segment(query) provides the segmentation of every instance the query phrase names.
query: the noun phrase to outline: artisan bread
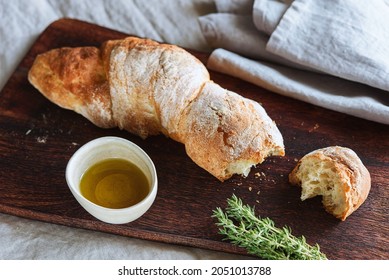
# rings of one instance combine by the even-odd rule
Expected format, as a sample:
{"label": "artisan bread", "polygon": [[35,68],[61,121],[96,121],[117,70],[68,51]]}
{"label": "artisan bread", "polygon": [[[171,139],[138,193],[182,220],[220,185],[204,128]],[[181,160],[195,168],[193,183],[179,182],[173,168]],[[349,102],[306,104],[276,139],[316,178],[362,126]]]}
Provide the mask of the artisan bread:
{"label": "artisan bread", "polygon": [[284,156],[283,138],[275,123],[271,119],[260,104],[221,87],[212,81],[206,68],[198,59],[183,49],[173,45],[158,43],[152,40],[129,37],[122,40],[105,41],[100,48],[93,47],[63,48],[51,50],[37,56],[28,76],[30,82],[48,99],[64,108],[76,111],[98,126],[105,128],[119,127],[144,138],[161,133],[185,145],[186,152],[194,162],[223,182],[235,174],[247,175],[252,166],[262,162],[267,157],[273,155]]}
{"label": "artisan bread", "polygon": [[332,146],[313,151],[300,159],[295,167],[289,175],[289,180],[291,184],[301,186],[302,190],[301,195],[301,201],[321,194],[323,204],[327,212],[344,221],[352,213],[365,201],[369,193],[371,185],[371,179],[368,171],[360,159],[354,151],[348,148],[337,146]]}

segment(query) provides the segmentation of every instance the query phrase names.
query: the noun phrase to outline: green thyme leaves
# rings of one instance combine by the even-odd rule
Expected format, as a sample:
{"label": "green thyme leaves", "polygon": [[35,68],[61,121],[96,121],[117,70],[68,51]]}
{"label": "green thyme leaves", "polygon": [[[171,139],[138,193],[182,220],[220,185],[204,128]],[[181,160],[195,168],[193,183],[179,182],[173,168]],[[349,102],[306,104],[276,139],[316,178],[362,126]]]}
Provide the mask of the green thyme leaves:
{"label": "green thyme leaves", "polygon": [[296,237],[292,235],[291,230],[289,227],[277,228],[272,220],[268,218],[262,218],[255,215],[254,209],[247,205],[243,205],[242,200],[234,195],[227,201],[228,205],[224,211],[220,208],[215,209],[212,216],[218,220],[216,224],[219,228],[219,233],[225,236],[224,240],[228,240],[232,243],[238,246],[246,249],[248,253],[259,257],[263,259],[276,260],[294,259],[295,260],[323,260],[328,258],[321,252],[318,245],[312,246],[307,243],[304,237]]}

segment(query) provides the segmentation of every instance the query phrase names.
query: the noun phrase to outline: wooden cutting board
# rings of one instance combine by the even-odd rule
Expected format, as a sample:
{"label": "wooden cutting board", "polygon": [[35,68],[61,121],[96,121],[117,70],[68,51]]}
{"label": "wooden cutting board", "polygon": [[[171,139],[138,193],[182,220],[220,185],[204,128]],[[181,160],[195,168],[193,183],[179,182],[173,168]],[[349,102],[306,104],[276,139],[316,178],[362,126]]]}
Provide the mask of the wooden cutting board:
{"label": "wooden cutting board", "polygon": [[[211,217],[213,208],[226,206],[226,200],[234,193],[246,203],[254,206],[258,214],[272,218],[278,226],[290,225],[295,235],[304,235],[310,244],[318,243],[330,259],[389,259],[389,220],[388,215],[389,175],[389,130],[387,126],[349,116],[284,97],[227,75],[211,72],[211,78],[224,87],[261,103],[277,124],[284,137],[286,152],[286,157],[272,157],[252,170],[247,178],[236,176],[222,183],[192,162],[186,155],[183,145],[161,136],[151,137],[146,140],[117,129],[104,130],[96,127],[76,113],[62,109],[47,100],[27,82],[27,73],[36,55],[55,47],[97,45],[106,40],[125,37],[125,34],[87,23],[69,19],[62,19],[51,24],[41,35],[21,62],[0,94],[0,212],[42,221],[149,240],[191,246],[245,255],[245,251],[223,241]],[[64,175],[67,161],[80,146],[93,139],[109,135],[119,136],[130,140],[142,147],[150,156],[156,165],[159,179],[159,191],[154,205],[144,216],[132,223],[121,225],[112,225],[101,222],[89,215],[75,200],[67,187]],[[346,146],[355,150],[372,174],[372,189],[366,202],[343,223],[324,211],[319,197],[301,203],[299,188],[290,186],[287,177],[299,158],[312,150],[332,145]],[[205,64],[208,54],[190,51]]]}

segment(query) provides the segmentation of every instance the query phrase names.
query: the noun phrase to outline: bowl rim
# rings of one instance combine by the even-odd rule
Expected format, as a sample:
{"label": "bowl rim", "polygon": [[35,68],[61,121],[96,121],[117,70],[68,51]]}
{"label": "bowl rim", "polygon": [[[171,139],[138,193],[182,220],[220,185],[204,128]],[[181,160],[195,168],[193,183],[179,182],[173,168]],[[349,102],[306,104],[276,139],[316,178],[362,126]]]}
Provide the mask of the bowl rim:
{"label": "bowl rim", "polygon": [[[74,152],[67,164],[65,174],[66,181],[69,188],[79,204],[88,212],[99,219],[87,209],[82,204],[79,200],[80,199],[87,204],[99,211],[103,211],[109,213],[122,213],[135,211],[139,210],[143,212],[142,208],[147,206],[148,204],[152,205],[156,196],[158,187],[158,179],[155,166],[149,155],[138,145],[127,139],[115,136],[104,136],[102,137],[96,138],[87,142]],[[145,163],[149,169],[150,175],[150,189],[146,197],[137,203],[128,207],[122,208],[110,208],[99,205],[89,200],[82,195],[78,187],[74,183],[74,179],[70,178],[73,169],[77,167],[77,159],[87,152],[88,152],[100,146],[107,144],[109,142],[119,142],[140,154],[145,162]],[[125,157],[106,157],[109,158],[119,158],[126,159]],[[149,209],[147,208],[142,215]],[[134,164],[139,167],[135,162]]]}

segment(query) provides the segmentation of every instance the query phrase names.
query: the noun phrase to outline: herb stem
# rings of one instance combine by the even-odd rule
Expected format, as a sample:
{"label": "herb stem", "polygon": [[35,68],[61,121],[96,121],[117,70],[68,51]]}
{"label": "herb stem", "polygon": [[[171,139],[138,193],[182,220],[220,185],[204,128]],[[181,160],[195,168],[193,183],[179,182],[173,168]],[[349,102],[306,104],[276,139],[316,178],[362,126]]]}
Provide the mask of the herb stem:
{"label": "herb stem", "polygon": [[225,236],[224,240],[228,240],[237,245],[246,249],[248,253],[258,256],[265,259],[297,259],[308,260],[313,259],[318,260],[327,259],[325,255],[321,252],[318,244],[312,246],[307,243],[304,236],[296,237],[291,234],[291,229],[287,227],[277,228],[274,223],[270,218],[263,218],[255,216],[255,209],[247,205],[243,205],[242,200],[234,195],[227,201],[228,205],[224,212],[220,207],[213,211],[213,216],[218,220],[216,224],[219,228],[219,233]]}

